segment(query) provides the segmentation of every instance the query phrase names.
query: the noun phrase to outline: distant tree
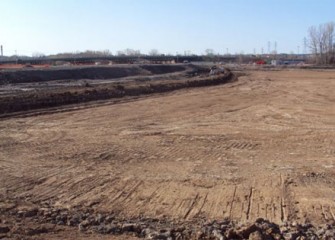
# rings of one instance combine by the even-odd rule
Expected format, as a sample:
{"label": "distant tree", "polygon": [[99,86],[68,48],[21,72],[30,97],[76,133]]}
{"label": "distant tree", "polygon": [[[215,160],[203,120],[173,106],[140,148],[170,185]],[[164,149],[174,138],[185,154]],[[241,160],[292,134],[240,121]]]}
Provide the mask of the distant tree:
{"label": "distant tree", "polygon": [[159,55],[159,51],[156,49],[152,49],[149,51],[149,55],[152,56],[158,56]]}
{"label": "distant tree", "polygon": [[238,55],[238,61],[241,65],[244,61],[244,51],[241,51],[240,54],[236,54],[237,57]]}
{"label": "distant tree", "polygon": [[117,51],[117,56],[126,56],[125,52],[123,51]]}
{"label": "distant tree", "polygon": [[130,56],[136,56],[140,55],[140,50],[136,50],[127,48],[127,49],[124,50],[125,55]]}
{"label": "distant tree", "polygon": [[33,58],[42,58],[47,56],[43,53],[39,52],[34,52],[32,55]]}
{"label": "distant tree", "polygon": [[106,49],[107,50],[102,51],[102,54],[105,56],[112,56],[112,52],[110,50]]}
{"label": "distant tree", "polygon": [[214,54],[214,50],[212,49],[206,49],[205,52],[207,56],[213,56]]}
{"label": "distant tree", "polygon": [[328,64],[334,62],[335,52],[335,44],[334,37],[335,23],[333,22],[328,22],[330,23],[321,24],[318,26],[311,26],[308,31],[308,41],[309,47],[311,51],[314,56],[317,63],[324,64]]}
{"label": "distant tree", "polygon": [[59,53],[55,55],[50,55],[47,57],[54,58],[88,58],[103,57],[112,56],[112,54],[109,50],[97,51],[89,50],[87,50],[83,52],[76,51],[78,52],[66,53]]}

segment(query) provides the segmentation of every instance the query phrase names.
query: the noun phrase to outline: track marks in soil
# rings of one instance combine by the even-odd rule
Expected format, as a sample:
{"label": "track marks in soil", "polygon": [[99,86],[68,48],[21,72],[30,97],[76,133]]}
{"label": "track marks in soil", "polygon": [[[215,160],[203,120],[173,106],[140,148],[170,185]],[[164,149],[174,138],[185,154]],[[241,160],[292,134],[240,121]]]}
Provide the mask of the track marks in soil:
{"label": "track marks in soil", "polygon": [[[335,197],[335,192],[334,187],[335,182],[333,173],[321,172],[311,171],[313,172],[307,172],[303,174],[295,176],[296,181],[293,186],[295,189],[295,204],[299,211],[297,213],[297,217],[301,219],[307,219],[311,220],[316,219],[322,219],[323,222],[327,222],[334,219]],[[312,198],[313,194],[318,194],[318,200],[316,201]]]}
{"label": "track marks in soil", "polygon": [[246,219],[249,220],[250,216],[250,212],[252,208],[253,198],[253,192],[254,190],[252,186],[250,189],[250,193],[248,197],[248,204],[247,208]]}
{"label": "track marks in soil", "polygon": [[[309,220],[323,223],[334,219],[335,204],[334,175],[334,114],[329,101],[322,106],[315,91],[325,96],[332,94],[329,80],[324,86],[318,81],[307,81],[304,76],[310,77],[316,73],[308,72],[298,81],[289,76],[299,74],[293,71],[285,71],[280,73],[268,72],[256,72],[253,81],[238,82],[238,88],[231,85],[209,88],[193,89],[149,97],[130,102],[124,101],[120,104],[94,104],[95,108],[83,108],[70,112],[65,112],[60,108],[56,114],[27,117],[23,119],[6,119],[0,123],[0,193],[37,202],[45,202],[64,207],[86,207],[98,210],[119,212],[123,217],[144,216],[159,218],[165,216],[182,220],[197,218],[221,219],[225,217],[244,222],[252,221],[260,217],[279,223],[289,220],[303,222]],[[276,74],[286,75],[277,81]],[[236,112],[228,109],[241,109]]]}

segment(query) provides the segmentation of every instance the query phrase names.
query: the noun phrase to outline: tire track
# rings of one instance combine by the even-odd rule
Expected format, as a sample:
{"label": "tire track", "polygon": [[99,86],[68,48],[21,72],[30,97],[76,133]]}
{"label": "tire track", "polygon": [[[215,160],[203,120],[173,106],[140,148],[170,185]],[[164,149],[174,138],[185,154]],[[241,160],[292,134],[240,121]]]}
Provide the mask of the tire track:
{"label": "tire track", "polygon": [[246,215],[246,219],[249,220],[252,207],[253,201],[253,196],[254,190],[252,186],[250,189],[250,192],[248,198],[248,202]]}
{"label": "tire track", "polygon": [[191,212],[195,206],[197,202],[198,202],[200,198],[199,197],[199,193],[197,193],[196,196],[195,196],[187,210],[187,211],[184,216],[184,219],[188,219],[189,216]]}
{"label": "tire track", "polygon": [[234,188],[233,196],[232,196],[230,209],[229,214],[230,219],[233,219],[233,209],[235,201],[236,194],[237,190],[237,185],[235,185]]}
{"label": "tire track", "polygon": [[285,186],[285,182],[283,178],[282,174],[280,174],[280,178],[281,192],[280,199],[281,215],[281,220],[282,222],[287,221],[286,205],[285,200],[285,190],[286,192]]}
{"label": "tire track", "polygon": [[204,198],[203,197],[203,202],[199,208],[197,212],[194,216],[195,218],[199,216],[200,216],[200,215],[202,211],[202,210],[207,202],[208,193],[207,192]]}

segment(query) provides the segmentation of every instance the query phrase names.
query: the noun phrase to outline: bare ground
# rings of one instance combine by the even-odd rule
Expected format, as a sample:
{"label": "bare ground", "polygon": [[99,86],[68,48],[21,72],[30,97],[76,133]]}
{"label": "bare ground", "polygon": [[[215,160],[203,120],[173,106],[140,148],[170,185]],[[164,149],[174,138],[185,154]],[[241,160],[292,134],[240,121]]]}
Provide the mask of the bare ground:
{"label": "bare ground", "polygon": [[[284,70],[280,71],[250,71],[236,82],[218,86],[182,90],[156,95],[118,104],[109,104],[67,112],[5,119],[0,121],[0,194],[3,202],[22,201],[38,207],[47,206],[53,208],[90,210],[96,213],[112,213],[116,218],[125,220],[142,218],[196,223],[203,220],[228,219],[240,223],[252,222],[261,217],[277,224],[288,222],[301,224],[310,223],[317,226],[335,221],[335,70]],[[68,230],[61,231],[62,236],[66,236]]]}

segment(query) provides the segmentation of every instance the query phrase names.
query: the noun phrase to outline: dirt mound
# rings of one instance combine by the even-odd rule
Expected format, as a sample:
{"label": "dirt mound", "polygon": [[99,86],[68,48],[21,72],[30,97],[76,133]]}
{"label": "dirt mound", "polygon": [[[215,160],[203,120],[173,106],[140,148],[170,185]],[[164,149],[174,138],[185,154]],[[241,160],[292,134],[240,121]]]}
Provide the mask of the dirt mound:
{"label": "dirt mound", "polygon": [[90,68],[73,68],[69,69],[35,70],[8,71],[0,73],[0,84],[6,84],[27,83],[49,81],[55,80],[76,79],[100,79],[117,78],[129,76],[138,75],[142,73],[141,69],[137,67],[130,68],[114,67],[110,68],[106,67],[92,67]]}
{"label": "dirt mound", "polygon": [[164,74],[168,73],[184,71],[185,70],[185,66],[181,65],[141,65],[141,68],[146,70],[150,72],[152,74]]}
{"label": "dirt mound", "polygon": [[140,83],[136,82],[134,83],[120,82],[107,85],[93,87],[91,86],[86,86],[57,90],[21,93],[16,95],[5,96],[0,99],[0,114],[6,114],[14,112],[31,110],[33,109],[54,107],[56,106],[86,102],[97,100],[102,100],[114,98],[120,98],[128,96],[138,96],[148,94],[167,92],[184,88],[208,86],[222,84],[234,80],[234,76],[230,71],[225,74],[216,77],[188,78],[182,80],[164,81],[160,81],[145,83]]}
{"label": "dirt mound", "polygon": [[179,65],[145,65],[141,66],[135,65],[129,65],[127,66],[120,66],[98,67],[84,67],[79,68],[59,69],[28,69],[12,71],[4,71],[0,72],[0,85],[5,84],[27,83],[38,82],[42,82],[55,80],[78,79],[112,79],[132,76],[141,75],[147,75],[160,74],[171,73],[186,70],[185,66]]}
{"label": "dirt mound", "polygon": [[66,228],[90,235],[94,238],[99,239],[104,235],[131,235],[135,237],[149,239],[228,239],[233,239],[237,240],[250,239],[256,240],[261,239],[333,239],[335,236],[335,222],[316,227],[311,224],[285,223],[279,225],[267,220],[260,218],[254,222],[242,224],[227,219],[217,220],[196,219],[188,222],[182,222],[165,218],[157,219],[141,217],[132,219],[124,219],[119,217],[114,213],[100,213],[93,210],[78,210],[58,209],[45,205],[40,208],[31,204],[19,204],[8,201],[0,206],[0,216],[6,220],[6,223],[0,225],[0,238],[12,237],[17,238],[31,236],[35,237],[64,232],[68,237],[74,233],[65,233]]}

